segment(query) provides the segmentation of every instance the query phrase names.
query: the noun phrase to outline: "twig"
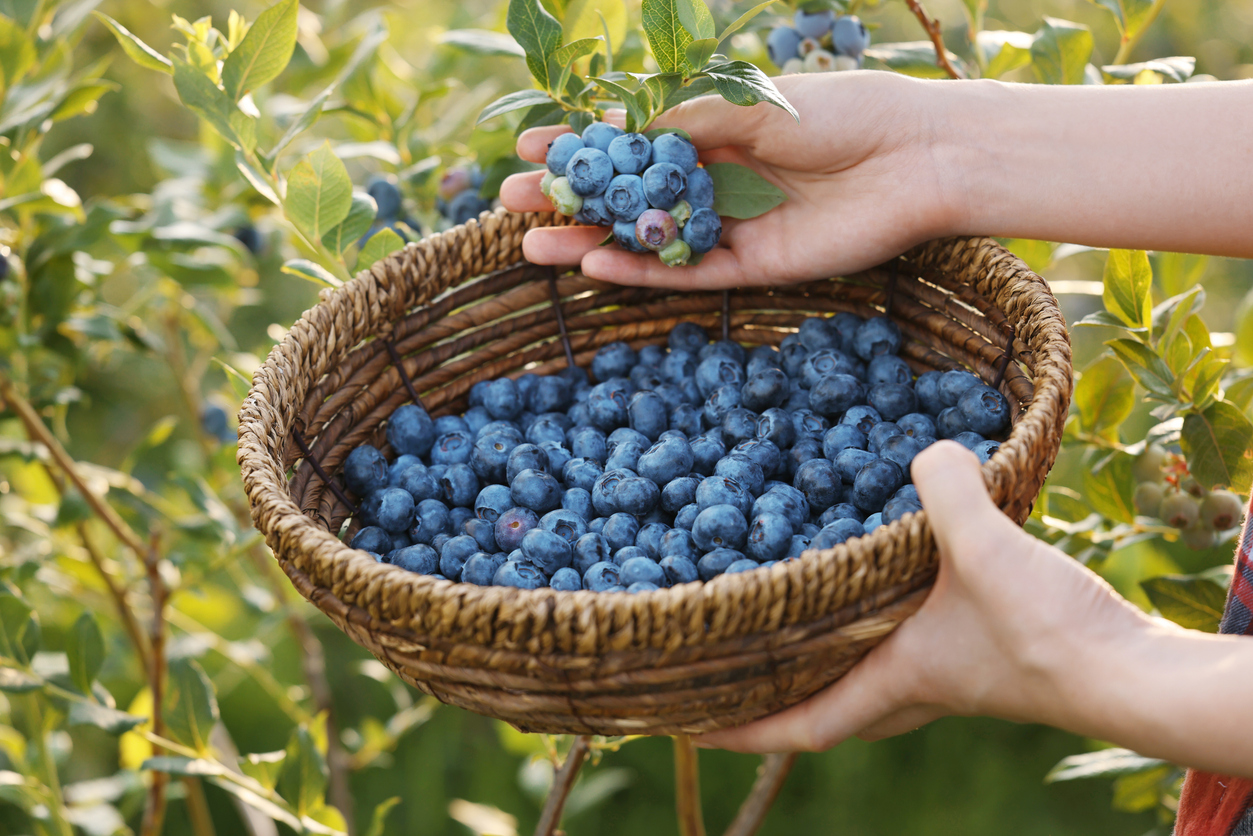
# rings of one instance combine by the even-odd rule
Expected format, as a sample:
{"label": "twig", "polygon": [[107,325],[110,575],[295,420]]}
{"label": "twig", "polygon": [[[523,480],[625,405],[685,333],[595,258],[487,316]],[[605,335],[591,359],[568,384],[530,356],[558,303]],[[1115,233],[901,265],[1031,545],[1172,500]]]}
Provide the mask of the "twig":
{"label": "twig", "polygon": [[[160,738],[164,736],[163,702],[166,671],[165,640],[166,635],[164,612],[168,597],[168,590],[160,574],[155,535],[152,546],[144,555],[144,562],[151,593],[153,612],[149,638],[152,654],[152,663],[149,669],[149,685],[153,700],[152,733]],[[161,831],[165,813],[167,774],[154,770],[141,828],[141,836],[157,836]],[[154,755],[160,755],[164,750],[154,744]]]}
{"label": "twig", "polygon": [[905,0],[908,6],[929,36],[934,46],[937,56],[937,65],[941,68],[953,79],[960,79],[965,77],[949,60],[943,41],[940,23],[937,19],[930,17],[922,5],[920,0]]}
{"label": "twig", "polygon": [[104,559],[91,540],[85,523],[80,522],[77,526],[78,534],[90,561],[107,587],[116,607],[119,617],[139,659],[142,668],[146,677],[151,664],[148,648],[133,610],[128,601],[129,589],[118,585],[117,581],[105,566]]}
{"label": "twig", "polygon": [[705,836],[700,794],[698,752],[688,734],[674,736],[676,804],[680,836]]}
{"label": "twig", "polygon": [[723,836],[752,836],[757,833],[783,785],[796,759],[796,753],[772,754],[764,756],[758,770],[756,781],[731,824],[725,832]]}
{"label": "twig", "polygon": [[93,510],[125,545],[142,560],[146,560],[148,549],[141,538],[104,499],[89,488],[77,470],[74,460],[48,429],[32,406],[16,389],[7,376],[0,372],[0,396],[16,413],[32,439],[40,442],[47,448],[60,468],[73,483]]}
{"label": "twig", "polygon": [[547,798],[535,831],[535,836],[552,836],[560,822],[564,805],[590,748],[590,736],[580,735],[575,737],[565,761],[559,770],[554,774],[553,783]]}
{"label": "twig", "polygon": [[212,820],[201,780],[196,777],[188,776],[181,779],[187,791],[186,800],[188,815],[195,836],[217,836]]}

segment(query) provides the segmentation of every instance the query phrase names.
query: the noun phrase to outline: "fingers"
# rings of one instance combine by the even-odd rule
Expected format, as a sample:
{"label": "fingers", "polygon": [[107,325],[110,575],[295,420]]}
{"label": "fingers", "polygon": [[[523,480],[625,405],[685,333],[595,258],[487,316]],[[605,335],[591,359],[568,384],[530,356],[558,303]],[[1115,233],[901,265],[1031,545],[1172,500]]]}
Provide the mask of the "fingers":
{"label": "fingers", "polygon": [[940,441],[926,448],[913,462],[911,472],[921,501],[942,551],[951,554],[960,553],[973,539],[984,540],[990,531],[1012,524],[993,503],[987,491],[977,457],[963,446],[953,441]]}
{"label": "fingers", "polygon": [[555,125],[528,129],[523,132],[517,140],[516,149],[518,156],[524,160],[535,163],[544,163],[546,158],[548,146],[558,135],[571,132],[571,128],[567,125]]}
{"label": "fingers", "polygon": [[583,271],[589,277],[631,286],[664,287],[686,290],[710,290],[742,286],[748,283],[738,256],[730,249],[718,247],[706,254],[700,264],[694,266],[668,267],[654,254],[637,254],[629,253],[615,247],[601,249],[587,254],[582,263]]}
{"label": "fingers", "polygon": [[543,194],[539,188],[546,170],[539,170],[511,175],[502,182],[499,196],[506,209],[515,212],[545,212],[553,210],[553,205]]}
{"label": "fingers", "polygon": [[856,737],[868,741],[877,741],[912,731],[949,714],[938,707],[929,705],[920,705],[905,708],[879,720],[858,732]]}
{"label": "fingers", "polygon": [[588,253],[596,250],[609,232],[605,228],[586,226],[535,228],[526,233],[523,242],[523,253],[527,260],[535,264],[556,265],[573,265],[580,264]]}

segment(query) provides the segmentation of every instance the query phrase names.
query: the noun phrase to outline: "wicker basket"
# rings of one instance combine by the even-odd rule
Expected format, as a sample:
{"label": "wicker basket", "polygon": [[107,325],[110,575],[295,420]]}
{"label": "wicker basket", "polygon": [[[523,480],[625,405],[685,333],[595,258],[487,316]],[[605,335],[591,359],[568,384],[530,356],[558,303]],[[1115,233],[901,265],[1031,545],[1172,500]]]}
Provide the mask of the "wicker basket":
{"label": "wicker basket", "polygon": [[887,311],[910,339],[903,355],[916,370],[968,367],[1004,392],[1014,410],[1013,433],[983,470],[993,498],[1013,520],[1024,521],[1057,454],[1071,390],[1071,356],[1065,323],[1045,282],[991,239],[951,239],[929,243],[882,267],[844,279],[722,293],[687,293],[610,285],[521,262],[521,239],[529,228],[564,222],[551,215],[496,212],[410,246],[377,264],[306,312],[258,372],[240,414],[239,461],[254,520],[294,586],[354,639],[409,683],[447,703],[506,720],[524,731],[611,734],[693,733],[737,725],[795,704],[838,678],[920,606],[934,578],[937,556],[924,511],[880,528],[870,535],[766,569],[637,595],[482,587],[439,580],[376,562],[337,537],[352,512],[337,473],[348,452],[363,442],[385,448],[384,423],[394,408],[418,398],[433,415],[463,410],[472,383],[504,375],[557,370],[569,362],[587,365],[598,346],[620,339],[637,346],[662,340],[676,322],[687,319],[747,344],[776,344],[808,315],[849,311],[868,316]]}

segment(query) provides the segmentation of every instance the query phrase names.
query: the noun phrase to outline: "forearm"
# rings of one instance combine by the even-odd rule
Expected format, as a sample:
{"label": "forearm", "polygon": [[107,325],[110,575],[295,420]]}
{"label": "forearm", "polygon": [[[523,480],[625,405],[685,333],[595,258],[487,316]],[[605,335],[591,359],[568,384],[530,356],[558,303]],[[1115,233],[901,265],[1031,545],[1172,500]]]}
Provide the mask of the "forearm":
{"label": "forearm", "polygon": [[1084,87],[1010,84],[983,81],[928,83],[923,91],[935,125],[932,153],[944,192],[941,197],[952,232],[1063,241],[1097,246],[1192,252],[1253,258],[1253,81],[1187,85]]}
{"label": "forearm", "polygon": [[1119,641],[1099,640],[1090,643],[1077,636],[1069,660],[1058,667],[1048,705],[1039,707],[1045,722],[1088,736],[1111,741],[1144,754],[1222,774],[1253,777],[1253,726],[1245,715],[1253,705],[1253,637],[1209,635],[1154,621]]}

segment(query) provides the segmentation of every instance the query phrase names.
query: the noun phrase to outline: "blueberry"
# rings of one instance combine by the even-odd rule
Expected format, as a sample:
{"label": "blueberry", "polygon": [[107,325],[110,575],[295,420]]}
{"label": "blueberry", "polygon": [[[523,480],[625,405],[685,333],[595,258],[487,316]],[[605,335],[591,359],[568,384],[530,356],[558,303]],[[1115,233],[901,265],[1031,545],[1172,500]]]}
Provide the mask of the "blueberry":
{"label": "blueberry", "polygon": [[600,348],[593,357],[591,368],[592,374],[598,381],[602,381],[617,377],[625,377],[629,375],[630,371],[638,362],[638,355],[627,343],[618,341],[610,343]]}
{"label": "blueberry", "polygon": [[721,427],[730,411],[741,406],[742,400],[741,395],[742,385],[733,383],[719,386],[711,392],[704,401],[702,408],[702,417],[705,424],[711,427]]}
{"label": "blueberry", "polygon": [[659,565],[665,576],[665,586],[672,586],[685,583],[690,583],[699,579],[697,567],[690,556],[673,554],[662,558]]}
{"label": "blueberry", "polygon": [[793,377],[799,376],[801,384],[806,388],[812,389],[823,377],[834,374],[839,374],[860,377],[860,368],[858,362],[840,350],[829,347],[805,354],[797,373],[789,372]]}
{"label": "blueberry", "polygon": [[[446,216],[453,225],[464,224],[471,220],[478,218],[482,212],[490,210],[491,206],[490,202],[480,196],[477,189],[468,189],[456,195],[449,203]],[[389,227],[396,231],[395,227]]]}
{"label": "blueberry", "polygon": [[720,431],[717,437],[710,434],[697,437],[690,442],[693,455],[692,473],[706,476],[712,475],[717,462],[720,458],[726,454],[726,447],[720,436]]}
{"label": "blueberry", "polygon": [[643,477],[628,477],[619,482],[614,490],[613,501],[622,512],[639,516],[646,515],[656,507],[660,499],[660,491],[655,482]]}
{"label": "blueberry", "polygon": [[492,586],[513,587],[524,589],[539,589],[548,585],[548,580],[539,568],[528,563],[509,560],[500,566],[493,578]]}
{"label": "blueberry", "polygon": [[759,564],[756,560],[745,558],[733,562],[724,570],[724,574],[737,574],[759,568]]}
{"label": "blueberry", "polygon": [[624,130],[605,122],[595,121],[588,125],[583,131],[581,137],[585,147],[594,148],[606,152],[614,139],[623,136]]}
{"label": "blueberry", "polygon": [[344,481],[349,490],[360,497],[364,497],[376,490],[387,487],[389,478],[388,464],[383,454],[371,445],[361,445],[354,449],[345,460],[343,467]]}
{"label": "blueberry", "polygon": [[632,385],[638,390],[649,390],[654,391],[667,383],[662,374],[661,363],[654,367],[642,364],[638,364],[632,368],[629,378]]}
{"label": "blueberry", "polygon": [[807,437],[821,440],[830,427],[828,420],[807,408],[789,412],[793,426],[796,440]]}
{"label": "blueberry", "polygon": [[902,344],[902,334],[895,322],[886,317],[875,317],[865,321],[859,326],[853,338],[852,347],[854,351],[862,360],[869,361],[876,356],[884,354],[897,354]]}
{"label": "blueberry", "polygon": [[669,525],[662,522],[649,522],[640,526],[635,541],[635,546],[642,549],[652,560],[659,560],[661,556],[661,544],[664,537],[671,529]]}
{"label": "blueberry", "polygon": [[668,417],[668,425],[670,429],[681,433],[685,438],[693,438],[700,434],[703,426],[702,412],[691,404],[684,402],[672,408]]}
{"label": "blueberry", "polygon": [[603,227],[612,225],[615,220],[605,204],[603,195],[599,194],[584,198],[581,207],[573,216],[576,222],[587,225]]}
{"label": "blueberry", "polygon": [[560,412],[568,407],[574,385],[563,378],[554,376],[541,377],[537,382],[533,391],[526,396],[526,405],[531,411],[541,414]]}
{"label": "blueberry", "polygon": [[733,445],[756,437],[756,432],[758,415],[751,410],[741,407],[729,409],[723,419],[721,427],[723,441]]}
{"label": "blueberry", "polygon": [[553,533],[563,538],[572,546],[581,537],[588,532],[587,520],[576,512],[561,508],[546,513],[540,520],[538,528],[545,531]]}
{"label": "blueberry", "polygon": [[708,253],[719,243],[722,232],[722,219],[712,208],[699,207],[694,209],[682,231],[682,239],[690,246],[692,253]]}
{"label": "blueberry", "polygon": [[625,439],[617,443],[611,442],[609,446],[610,451],[605,466],[606,470],[628,470],[633,471],[637,470],[639,457],[648,449],[649,444],[646,437],[642,442],[634,439]]}
{"label": "blueberry", "polygon": [[517,418],[523,410],[522,398],[515,382],[508,378],[502,378],[491,381],[486,392],[484,405],[490,415],[496,420],[512,420]]}
{"label": "blueberry", "polygon": [[915,500],[903,497],[893,497],[886,502],[882,513],[882,522],[891,523],[910,513],[914,513],[922,510],[921,504]]}
{"label": "blueberry", "polygon": [[870,45],[870,34],[866,27],[856,16],[846,15],[840,17],[835,20],[831,30],[833,47],[840,53],[860,61],[863,52]]}
{"label": "blueberry", "polygon": [[662,558],[673,556],[687,557],[694,562],[699,558],[700,553],[693,538],[690,530],[679,528],[672,528],[664,532],[659,542],[658,555]]}
{"label": "blueberry", "polygon": [[620,571],[621,583],[628,586],[628,592],[632,584],[643,582],[652,584],[659,588],[666,585],[666,573],[658,563],[647,557],[634,557],[621,564]]}
{"label": "blueberry", "polygon": [[481,428],[491,421],[491,417],[482,405],[472,406],[472,407],[464,413],[462,417],[466,424],[466,428],[471,434],[472,439],[477,439],[478,433]]}
{"label": "blueberry", "polygon": [[595,592],[602,592],[609,591],[613,587],[620,587],[620,574],[619,567],[611,562],[599,562],[588,568],[583,577],[583,585],[585,589]]}
{"label": "blueberry", "polygon": [[402,454],[391,462],[388,469],[388,487],[400,487],[404,473],[412,467],[425,471],[426,467],[418,457],[410,454]]}
{"label": "blueberry", "polygon": [[653,148],[649,140],[641,134],[635,133],[626,133],[618,136],[608,145],[607,152],[615,170],[621,174],[636,175],[644,171],[652,163]]}
{"label": "blueberry", "polygon": [[370,179],[365,192],[374,200],[377,208],[376,219],[384,221],[392,221],[397,219],[400,213],[402,200],[401,195],[395,184],[390,181],[386,176],[376,175]]}
{"label": "blueberry", "polygon": [[716,505],[729,504],[739,509],[745,517],[750,513],[754,499],[746,487],[734,479],[725,476],[713,475],[704,479],[696,492],[696,503],[702,512]]}
{"label": "blueberry", "polygon": [[918,398],[920,409],[929,415],[936,416],[945,406],[939,389],[939,385],[944,373],[932,370],[922,373],[914,382],[915,393]]}
{"label": "blueberry", "polygon": [[686,174],[690,173],[697,168],[698,158],[697,150],[690,141],[675,133],[667,133],[657,136],[652,142],[652,158],[655,163],[667,163],[675,165]]}
{"label": "blueberry", "polygon": [[382,554],[386,553],[391,550],[391,535],[384,529],[377,526],[368,526],[360,529],[350,543],[351,548]]}
{"label": "blueberry", "polygon": [[560,591],[578,591],[583,588],[580,574],[573,568],[566,567],[558,570],[552,575],[549,583],[549,587]]}
{"label": "blueberry", "polygon": [[464,565],[470,557],[479,551],[477,542],[468,535],[457,535],[448,540],[442,547],[440,551],[440,572],[451,580],[460,580],[461,575]]}
{"label": "blueberry", "polygon": [[527,468],[518,473],[511,483],[511,495],[515,505],[527,508],[542,514],[560,507],[562,492],[560,484],[552,475],[540,470]]}
{"label": "blueberry", "polygon": [[379,504],[375,515],[380,527],[392,534],[406,531],[412,526],[415,505],[413,496],[406,490],[399,488],[384,488],[379,492]]}
{"label": "blueberry", "polygon": [[757,438],[752,438],[738,444],[729,452],[745,456],[761,467],[765,479],[771,478],[779,473],[783,460],[783,453],[775,444],[767,439]]}
{"label": "blueberry", "polygon": [[444,500],[451,507],[470,508],[474,506],[480,491],[479,481],[473,470],[467,464],[455,464],[449,466],[439,480],[440,485]]}
{"label": "blueberry", "polygon": [[705,168],[698,167],[688,173],[687,186],[679,198],[688,203],[693,213],[697,210],[702,208],[712,210],[714,203],[714,184],[711,176]]}
{"label": "blueberry", "polygon": [[811,317],[802,321],[798,331],[798,336],[802,345],[811,352],[827,349],[839,351],[842,342],[838,333],[830,326],[829,321],[818,317]]}
{"label": "blueberry", "polygon": [[562,496],[562,509],[574,514],[586,522],[595,516],[595,510],[592,503],[590,491],[580,487],[566,488]]}
{"label": "blueberry", "polygon": [[852,500],[854,505],[868,513],[880,512],[889,497],[904,484],[905,473],[900,466],[893,462],[883,459],[877,459],[866,464],[858,473],[853,483]]}
{"label": "blueberry", "polygon": [[1000,434],[1010,427],[1010,406],[1005,397],[998,390],[983,384],[969,388],[962,395],[958,402],[957,407],[966,424],[974,431],[986,437]]}
{"label": "blueberry", "polygon": [[[646,199],[651,207],[661,210],[669,210],[677,201],[687,186],[687,177],[684,169],[670,162],[655,162],[644,171],[641,179]],[[654,160],[657,154],[656,142],[654,144]]]}
{"label": "blueberry", "polygon": [[432,464],[442,464],[449,465],[459,463],[469,463],[475,441],[468,430],[454,430],[437,437],[429,451],[430,460]]}
{"label": "blueberry", "polygon": [[507,460],[506,469],[506,479],[511,485],[523,470],[536,470],[549,472],[549,463],[547,454],[535,444],[527,443],[519,445],[512,450]]}
{"label": "blueberry", "polygon": [[841,478],[832,463],[823,458],[816,458],[805,462],[797,468],[792,484],[804,494],[812,513],[818,513],[837,502],[842,491]]}
{"label": "blueberry", "polygon": [[408,468],[401,476],[398,487],[409,493],[415,503],[427,499],[437,499],[442,498],[442,490],[438,482],[426,467],[419,465]]}
{"label": "blueberry", "polygon": [[936,428],[934,420],[928,415],[920,413],[911,413],[897,419],[896,423],[904,435],[915,438],[928,437],[934,438],[936,434]]}
{"label": "blueberry", "polygon": [[863,524],[864,533],[868,535],[885,523],[880,512],[867,516]]}
{"label": "blueberry", "polygon": [[674,528],[690,531],[699,512],[700,508],[698,504],[694,502],[684,506],[675,514],[674,523]]}
{"label": "blueberry", "polygon": [[637,558],[654,562],[645,550],[636,546],[632,545],[618,549],[614,554],[611,560],[617,566],[622,567],[626,562]]}
{"label": "blueberry", "polygon": [[841,424],[850,425],[868,435],[874,426],[882,422],[884,418],[871,406],[857,405],[849,409],[841,420]]}
{"label": "blueberry", "polygon": [[540,568],[546,575],[550,576],[559,569],[570,566],[572,561],[572,550],[570,542],[559,534],[539,528],[528,531],[522,539],[520,546],[525,561]]}
{"label": "blueberry", "polygon": [[471,519],[475,518],[473,509],[459,506],[451,508],[449,512],[450,525],[453,532],[462,531],[466,522]]}
{"label": "blueberry", "polygon": [[851,407],[864,403],[866,393],[863,384],[856,377],[846,374],[829,374],[818,380],[809,392],[809,406],[815,413],[832,418],[844,413]]}
{"label": "blueberry", "polygon": [[571,188],[576,195],[585,198],[604,194],[614,175],[614,167],[608,155],[603,151],[596,148],[585,147],[576,151],[568,161],[565,174]]}
{"label": "blueberry", "polygon": [[697,563],[698,574],[701,580],[707,582],[719,575],[724,573],[729,566],[736,561],[745,559],[743,554],[736,550],[728,548],[717,548],[704,555]]}
{"label": "blueberry", "polygon": [[406,570],[429,575],[438,571],[439,565],[439,554],[429,545],[418,544],[399,549],[391,553],[387,562]]}
{"label": "blueberry", "polygon": [[852,538],[864,535],[864,524],[858,520],[845,518],[837,520],[822,528],[819,532],[811,541],[811,548],[818,550],[829,549]]}
{"label": "blueberry", "polygon": [[771,513],[761,513],[755,517],[749,529],[744,550],[748,557],[760,563],[769,560],[776,560],[785,556],[793,534],[793,524],[782,515]]}
{"label": "blueberry", "polygon": [[744,407],[758,413],[780,406],[786,399],[789,391],[788,378],[782,370],[774,368],[767,368],[750,377],[743,386],[741,392],[741,400]]}
{"label": "blueberry", "polygon": [[811,548],[812,538],[798,534],[792,537],[789,546],[785,559],[790,558],[799,558],[803,553]]}
{"label": "blueberry", "polygon": [[972,450],[979,459],[981,464],[985,463],[1001,448],[1001,443],[993,440],[986,440],[976,445]]}
{"label": "blueberry", "polygon": [[902,435],[889,438],[881,447],[879,455],[883,458],[893,462],[899,466],[905,474],[909,474],[912,461],[924,447],[921,441],[912,437]]}
{"label": "blueberry", "polygon": [[719,388],[725,385],[741,388],[747,379],[743,365],[728,357],[721,355],[715,354],[706,358],[699,363],[694,374],[697,387],[702,397],[707,399]]}
{"label": "blueberry", "polygon": [[783,449],[790,448],[797,438],[797,431],[792,415],[783,409],[775,408],[769,408],[764,411],[757,421],[757,438],[769,441],[778,448]]}
{"label": "blueberry", "polygon": [[590,493],[596,481],[603,473],[603,468],[593,460],[585,458],[571,458],[562,469],[562,479],[569,487],[582,489]]}
{"label": "blueberry", "polygon": [[886,421],[894,421],[906,415],[914,412],[917,408],[917,399],[913,390],[909,385],[890,383],[882,383],[871,387],[867,394],[867,402],[879,412]]}
{"label": "blueberry", "polygon": [[386,427],[386,435],[388,442],[397,453],[425,456],[429,453],[435,440],[434,425],[433,421],[423,408],[412,404],[406,404],[395,410],[389,418]]}
{"label": "blueberry", "polygon": [[850,503],[842,502],[831,506],[818,517],[818,525],[824,527],[839,519],[853,519],[860,523],[865,519],[865,513]]}
{"label": "blueberry", "polygon": [[712,505],[699,513],[693,525],[692,536],[698,547],[706,551],[718,548],[730,548],[739,549],[743,547],[747,538],[748,525],[744,515],[738,506],[727,504]]}
{"label": "blueberry", "polygon": [[896,424],[890,421],[882,421],[873,427],[867,437],[868,439],[867,449],[871,452],[879,456],[882,445],[892,436],[905,435]]}
{"label": "blueberry", "polygon": [[966,422],[959,408],[954,406],[948,407],[941,411],[936,420],[936,429],[940,438],[953,439],[965,433],[973,432],[971,428]]}
{"label": "blueberry", "polygon": [[589,532],[578,539],[574,545],[572,551],[573,567],[584,576],[588,569],[596,563],[610,561],[613,551],[605,537],[600,533]]}
{"label": "blueberry", "polygon": [[586,426],[580,426],[572,429],[568,435],[568,445],[572,455],[576,458],[586,459],[599,464],[603,464],[608,454],[607,439],[605,433],[596,427]]}
{"label": "blueberry", "polygon": [[632,395],[627,407],[628,419],[630,427],[645,436],[649,442],[655,442],[667,428],[668,419],[666,406],[659,395],[652,391],[639,391]]}
{"label": "blueberry", "polygon": [[620,378],[614,378],[594,386],[588,398],[588,407],[590,418],[595,426],[605,431],[609,431],[627,424],[628,420],[627,408],[631,391],[630,381]]}
{"label": "blueberry", "polygon": [[983,385],[983,380],[966,370],[949,370],[942,374],[937,385],[939,401],[943,408],[956,407],[967,390]]}
{"label": "blueberry", "polygon": [[617,470],[606,470],[593,484],[591,491],[593,505],[597,513],[603,517],[607,517],[618,512],[619,510],[613,499],[614,492],[617,486],[622,480],[636,474],[629,471]]}
{"label": "blueberry", "polygon": [[438,553],[442,550],[443,546],[452,536],[450,533],[442,532],[437,534],[431,539],[430,546]]}
{"label": "blueberry", "polygon": [[502,485],[486,485],[479,493],[474,502],[475,516],[494,525],[502,514],[515,506],[509,487]]}
{"label": "blueberry", "polygon": [[535,512],[527,508],[517,507],[502,513],[496,523],[495,534],[498,546],[506,552],[510,552],[520,547],[521,542],[526,533],[538,526],[539,519]]}
{"label": "blueberry", "polygon": [[498,550],[495,538],[495,524],[478,518],[474,518],[465,522],[463,526],[463,532],[473,537],[481,550],[488,553],[494,553]]}
{"label": "blueberry", "polygon": [[898,356],[890,354],[883,354],[872,359],[867,368],[867,382],[872,386],[880,384],[890,384],[911,385],[913,381],[913,375],[907,363]]}
{"label": "blueberry", "polygon": [[762,468],[755,462],[743,455],[728,455],[720,460],[715,468],[715,475],[729,478],[739,483],[755,496],[762,492],[765,478]]}
{"label": "blueberry", "polygon": [[794,13],[793,25],[797,33],[803,38],[821,39],[830,32],[835,21],[835,12],[828,8],[810,13],[801,8]]}
{"label": "blueberry", "polygon": [[441,501],[434,499],[429,499],[418,502],[415,509],[413,525],[409,532],[410,538],[417,544],[432,544],[435,537],[440,534],[446,534],[452,532],[451,518],[447,506]]}
{"label": "blueberry", "polygon": [[[612,178],[604,193],[605,206],[615,221],[623,223],[631,222],[632,240],[634,240],[634,223],[649,206],[642,177],[636,174],[620,174]],[[615,223],[615,234],[618,227]]]}
{"label": "blueberry", "polygon": [[827,431],[823,438],[823,455],[834,462],[840,452],[850,448],[864,450],[868,447],[868,439],[865,433],[854,426],[846,424],[838,424]]}
{"label": "blueberry", "polygon": [[560,441],[546,440],[537,445],[547,458],[549,464],[548,471],[554,474],[559,474],[563,472],[564,465],[573,457]]}
{"label": "blueberry", "polygon": [[646,592],[656,591],[661,588],[650,582],[642,581],[638,581],[625,588],[626,593],[635,594]]}
{"label": "blueberry", "polygon": [[794,28],[787,26],[778,26],[773,29],[767,38],[768,57],[772,63],[781,68],[787,61],[798,57],[799,46],[803,36]]}
{"label": "blueberry", "polygon": [[558,135],[548,147],[546,158],[546,164],[549,171],[558,176],[564,176],[569,162],[576,152],[586,147],[583,141],[578,135],[572,133]]}
{"label": "blueberry", "polygon": [[506,555],[502,553],[489,554],[484,552],[479,552],[470,556],[465,562],[461,572],[460,582],[484,586],[493,586],[495,576],[498,571],[507,561]]}
{"label": "blueberry", "polygon": [[773,488],[763,493],[754,503],[750,513],[755,520],[762,515],[776,516],[787,520],[790,528],[789,534],[795,533],[809,519],[810,511],[805,495],[788,485],[781,488]]}

